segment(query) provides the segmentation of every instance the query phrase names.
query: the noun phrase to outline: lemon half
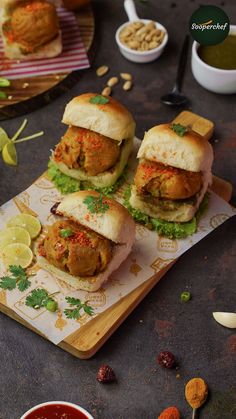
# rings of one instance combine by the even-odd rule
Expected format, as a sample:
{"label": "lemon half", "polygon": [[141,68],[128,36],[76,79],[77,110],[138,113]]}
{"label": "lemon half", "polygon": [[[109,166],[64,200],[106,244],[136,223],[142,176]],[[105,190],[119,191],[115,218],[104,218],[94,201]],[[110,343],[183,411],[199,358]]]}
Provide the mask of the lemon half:
{"label": "lemon half", "polygon": [[15,216],[9,219],[7,223],[7,227],[19,226],[25,229],[29,232],[31,239],[32,239],[36,238],[39,234],[41,230],[41,224],[39,220],[35,217],[31,215],[22,213]]}
{"label": "lemon half", "polygon": [[15,243],[22,243],[28,246],[30,246],[31,242],[31,240],[29,232],[25,229],[21,227],[15,226],[17,227],[10,227],[4,230],[0,231],[0,250],[3,250],[7,245]]}
{"label": "lemon half", "polygon": [[31,263],[33,259],[33,253],[30,248],[26,245],[21,243],[13,243],[15,244],[10,244],[5,247],[2,253],[4,263],[7,269],[10,265],[19,265],[23,268],[27,268]]}

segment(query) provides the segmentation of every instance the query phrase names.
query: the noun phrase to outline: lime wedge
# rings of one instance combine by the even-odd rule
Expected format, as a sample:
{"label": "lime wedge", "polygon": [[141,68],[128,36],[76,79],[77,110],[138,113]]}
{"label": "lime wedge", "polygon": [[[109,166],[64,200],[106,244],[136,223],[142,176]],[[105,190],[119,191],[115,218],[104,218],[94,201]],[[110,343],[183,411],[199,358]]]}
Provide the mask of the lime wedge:
{"label": "lime wedge", "polygon": [[2,152],[2,156],[5,163],[9,165],[16,166],[17,164],[17,156],[16,149],[13,143],[11,141],[7,143],[6,143],[3,148]]}
{"label": "lime wedge", "polygon": [[26,245],[21,243],[13,243],[15,244],[10,244],[5,247],[2,253],[3,260],[6,267],[7,269],[9,265],[19,265],[23,268],[27,268],[31,263],[33,259],[33,253],[30,248]]}
{"label": "lime wedge", "polygon": [[11,227],[4,230],[0,231],[0,251],[4,249],[7,245],[14,243],[22,243],[28,246],[30,246],[31,242],[31,240],[29,232],[25,229],[17,226],[18,227]]}
{"label": "lime wedge", "polygon": [[0,127],[0,150],[1,152],[3,148],[9,141],[10,143],[10,140],[7,134],[4,130],[4,129]]}
{"label": "lime wedge", "polygon": [[32,239],[36,238],[39,234],[41,230],[41,224],[39,220],[35,217],[31,215],[27,214],[21,213],[9,219],[7,223],[7,227],[19,226],[25,229],[29,232],[31,239]]}

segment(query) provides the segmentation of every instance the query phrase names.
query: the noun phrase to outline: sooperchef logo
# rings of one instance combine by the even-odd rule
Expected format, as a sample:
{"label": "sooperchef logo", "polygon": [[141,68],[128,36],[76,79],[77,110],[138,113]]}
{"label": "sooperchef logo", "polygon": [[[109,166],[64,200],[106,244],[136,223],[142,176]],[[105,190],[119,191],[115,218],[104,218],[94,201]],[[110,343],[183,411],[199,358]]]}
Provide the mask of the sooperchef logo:
{"label": "sooperchef logo", "polygon": [[193,13],[190,19],[189,26],[190,31],[193,38],[198,42],[203,45],[214,45],[219,43],[223,41],[227,36],[229,32],[230,26],[229,18],[225,12],[220,8],[216,6],[202,6]]}

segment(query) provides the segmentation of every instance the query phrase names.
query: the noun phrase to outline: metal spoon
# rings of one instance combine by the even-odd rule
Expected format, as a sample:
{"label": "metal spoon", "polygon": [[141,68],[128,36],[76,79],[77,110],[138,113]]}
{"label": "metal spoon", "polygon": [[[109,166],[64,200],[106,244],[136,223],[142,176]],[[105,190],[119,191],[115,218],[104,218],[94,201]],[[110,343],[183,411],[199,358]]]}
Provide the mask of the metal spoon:
{"label": "metal spoon", "polygon": [[185,38],[180,54],[178,66],[176,80],[175,84],[171,92],[161,97],[161,100],[164,104],[174,106],[179,106],[187,103],[189,98],[185,97],[187,96],[181,95],[181,88],[184,75],[187,62],[188,51],[189,43],[189,36],[188,34]]}

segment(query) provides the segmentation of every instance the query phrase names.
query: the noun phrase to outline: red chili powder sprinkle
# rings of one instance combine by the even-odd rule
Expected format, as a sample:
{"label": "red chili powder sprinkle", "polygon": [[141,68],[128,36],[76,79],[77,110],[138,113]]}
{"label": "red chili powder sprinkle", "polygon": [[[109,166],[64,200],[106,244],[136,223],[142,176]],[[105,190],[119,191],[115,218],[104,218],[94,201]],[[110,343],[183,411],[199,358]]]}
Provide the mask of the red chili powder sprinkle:
{"label": "red chili powder sprinkle", "polygon": [[47,3],[41,2],[34,2],[36,3],[32,2],[34,3],[28,4],[26,5],[25,8],[27,11],[33,11],[42,9],[46,7],[47,7]]}
{"label": "red chili powder sprinkle", "polygon": [[84,232],[79,232],[81,231],[77,232],[72,236],[68,239],[74,243],[77,243],[81,245],[89,246],[91,245],[91,241]]}
{"label": "red chili powder sprinkle", "polygon": [[84,218],[87,222],[88,221],[90,220],[90,215],[88,214],[86,214]]}
{"label": "red chili powder sprinkle", "polygon": [[151,163],[148,163],[144,162],[146,163],[141,163],[140,168],[143,172],[143,179],[146,180],[152,176],[156,171],[156,165],[155,165]]}

